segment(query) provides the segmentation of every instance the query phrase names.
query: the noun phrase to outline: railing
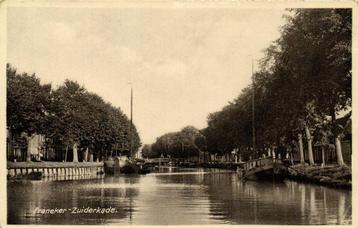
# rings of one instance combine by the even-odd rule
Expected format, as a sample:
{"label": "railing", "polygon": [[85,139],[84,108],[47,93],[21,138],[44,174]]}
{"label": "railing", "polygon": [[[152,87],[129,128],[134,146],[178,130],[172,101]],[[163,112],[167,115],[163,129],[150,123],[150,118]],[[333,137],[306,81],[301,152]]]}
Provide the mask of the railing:
{"label": "railing", "polygon": [[65,178],[67,179],[75,177],[84,177],[95,176],[103,173],[103,163],[75,163],[77,164],[72,163],[66,164],[68,163],[61,163],[51,162],[53,163],[46,162],[48,163],[42,162],[44,163],[32,163],[28,164],[26,163],[12,164],[8,164],[7,171],[7,177],[10,179],[17,179],[30,178],[35,177],[39,179],[44,178]]}
{"label": "railing", "polygon": [[256,168],[260,168],[270,166],[274,163],[274,159],[271,157],[267,157],[265,158],[261,158],[252,160],[247,162],[243,164],[239,167],[246,171],[249,170]]}

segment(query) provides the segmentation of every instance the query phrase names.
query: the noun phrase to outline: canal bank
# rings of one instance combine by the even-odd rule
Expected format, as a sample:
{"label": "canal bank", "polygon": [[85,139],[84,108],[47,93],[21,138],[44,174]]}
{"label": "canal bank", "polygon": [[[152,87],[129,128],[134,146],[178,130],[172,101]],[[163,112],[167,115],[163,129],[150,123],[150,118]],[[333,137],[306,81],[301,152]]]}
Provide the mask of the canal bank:
{"label": "canal bank", "polygon": [[[280,170],[275,172],[280,174],[281,179],[288,179],[330,187],[337,188],[341,188],[351,190],[352,186],[352,177],[351,168],[348,166],[340,166],[336,164],[324,165],[326,166],[316,165],[300,164],[290,165],[289,162],[281,162],[281,165],[277,167]],[[205,163],[199,164],[192,167],[214,168],[230,170],[237,170],[239,173],[238,167],[241,165],[248,166],[247,171],[252,171],[254,172],[256,168],[260,171],[266,167],[261,167],[257,163],[263,159],[257,159],[249,162],[235,163],[220,163],[216,162],[212,163]],[[274,169],[271,170],[274,172]]]}
{"label": "canal bank", "polygon": [[7,162],[7,179],[40,179],[43,177],[65,177],[88,176],[94,176],[98,175],[103,174],[103,162],[48,162],[43,161],[39,162]]}
{"label": "canal bank", "polygon": [[289,166],[287,170],[287,178],[298,181],[311,183],[337,188],[352,189],[352,177],[351,168],[346,166],[333,165],[329,165],[322,167],[319,165],[315,165],[299,164],[297,165]]}

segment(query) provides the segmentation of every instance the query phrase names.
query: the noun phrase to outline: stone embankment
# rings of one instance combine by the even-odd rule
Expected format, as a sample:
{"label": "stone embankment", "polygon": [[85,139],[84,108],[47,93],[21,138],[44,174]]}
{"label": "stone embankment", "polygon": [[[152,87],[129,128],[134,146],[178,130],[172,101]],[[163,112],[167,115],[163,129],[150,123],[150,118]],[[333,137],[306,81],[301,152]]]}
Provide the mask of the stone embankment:
{"label": "stone embankment", "polygon": [[351,168],[346,166],[330,165],[323,167],[319,165],[313,165],[313,166],[305,164],[299,164],[288,167],[288,171],[287,174],[288,178],[300,181],[309,182],[327,186],[332,187],[340,188],[351,189],[352,185],[352,177]]}
{"label": "stone embankment", "polygon": [[62,177],[66,178],[84,176],[95,176],[103,173],[103,162],[48,162],[42,161],[40,162],[7,162],[7,179],[40,179],[44,177],[50,177],[48,178],[58,177]]}

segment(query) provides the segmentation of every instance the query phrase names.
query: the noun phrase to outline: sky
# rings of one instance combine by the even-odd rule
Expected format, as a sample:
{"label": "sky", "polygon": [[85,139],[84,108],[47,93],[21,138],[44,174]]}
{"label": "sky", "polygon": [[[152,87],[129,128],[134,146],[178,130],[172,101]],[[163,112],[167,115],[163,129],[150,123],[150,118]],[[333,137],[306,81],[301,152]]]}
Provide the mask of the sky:
{"label": "sky", "polygon": [[178,131],[187,125],[191,125],[200,129],[206,127],[209,113],[219,111],[238,96],[243,88],[251,84],[251,59],[261,59],[263,52],[280,34],[279,29],[285,22],[282,16],[286,12],[282,9],[194,8],[189,9],[159,8],[62,8],[10,7],[7,12],[7,62],[13,65],[20,72],[35,73],[42,83],[52,83],[54,88],[63,83],[66,78],[79,82],[89,91],[96,93],[115,106],[121,108],[129,117],[130,111],[130,87],[133,86],[133,121],[137,128],[143,143],[153,143],[157,137],[169,132]]}

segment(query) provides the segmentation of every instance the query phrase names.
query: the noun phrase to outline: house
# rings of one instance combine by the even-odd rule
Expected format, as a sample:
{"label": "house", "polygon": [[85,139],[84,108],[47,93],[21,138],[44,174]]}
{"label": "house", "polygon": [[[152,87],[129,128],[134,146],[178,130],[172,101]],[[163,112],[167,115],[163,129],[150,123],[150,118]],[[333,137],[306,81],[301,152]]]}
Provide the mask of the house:
{"label": "house", "polygon": [[12,161],[26,161],[26,156],[28,152],[31,154],[31,159],[36,160],[42,160],[46,154],[48,157],[49,153],[45,153],[45,141],[46,139],[44,135],[37,134],[33,134],[30,138],[28,143],[26,139],[26,135],[27,134],[23,133],[18,137],[12,136],[9,130],[7,130],[7,160]]}

